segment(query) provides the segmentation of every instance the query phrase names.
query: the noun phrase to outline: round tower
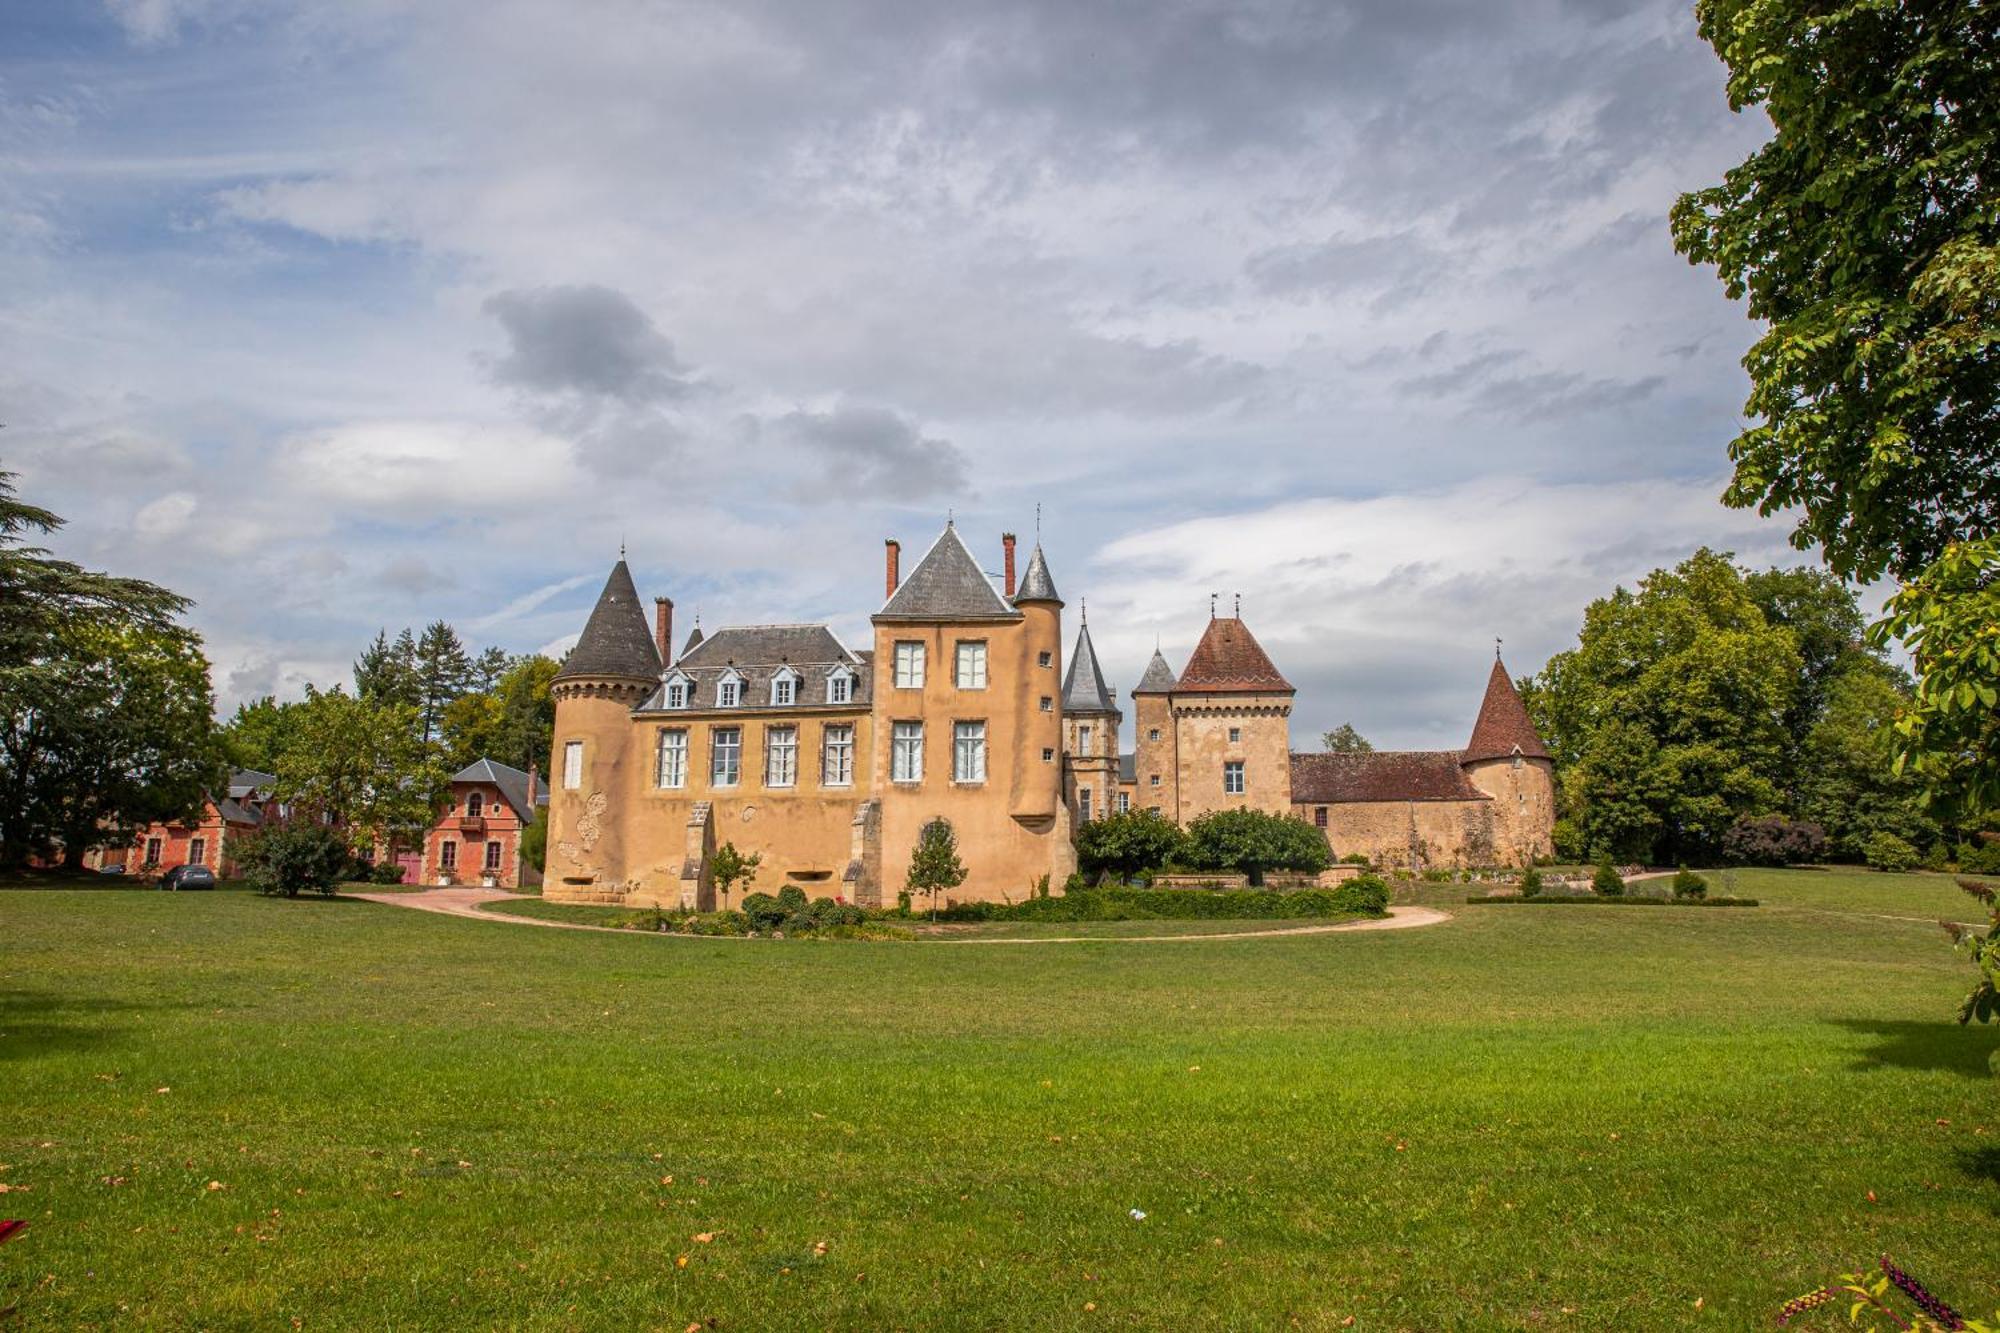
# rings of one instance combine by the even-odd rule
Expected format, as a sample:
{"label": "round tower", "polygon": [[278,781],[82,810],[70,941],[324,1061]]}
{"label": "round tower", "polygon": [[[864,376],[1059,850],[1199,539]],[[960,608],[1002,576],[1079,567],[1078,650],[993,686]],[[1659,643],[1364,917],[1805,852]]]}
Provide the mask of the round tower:
{"label": "round tower", "polygon": [[1501,863],[1522,865],[1553,855],[1554,789],[1552,760],[1497,652],[1473,733],[1460,759],[1469,781],[1492,800],[1493,853]]}
{"label": "round tower", "polygon": [[1171,710],[1171,696],[1177,677],[1157,647],[1137,686],[1131,691],[1136,721],[1133,808],[1158,810],[1169,819],[1174,818],[1177,807],[1177,772],[1174,755],[1174,728]]}
{"label": "round tower", "polygon": [[1023,675],[1024,687],[1015,757],[1015,779],[1010,812],[1016,819],[1045,819],[1066,808],[1062,796],[1063,715],[1059,683],[1062,679],[1061,614],[1064,603],[1057,592],[1041,546],[1037,542],[1011,604],[1025,619],[1022,627],[1024,659],[1033,664]]}
{"label": "round tower", "polygon": [[595,897],[615,890],[628,876],[615,808],[624,808],[643,777],[644,755],[635,752],[636,729],[630,715],[657,688],[663,663],[626,562],[622,557],[612,570],[579,639],[553,680],[551,691],[555,706],[554,736],[550,767],[550,809],[545,892],[552,898]]}

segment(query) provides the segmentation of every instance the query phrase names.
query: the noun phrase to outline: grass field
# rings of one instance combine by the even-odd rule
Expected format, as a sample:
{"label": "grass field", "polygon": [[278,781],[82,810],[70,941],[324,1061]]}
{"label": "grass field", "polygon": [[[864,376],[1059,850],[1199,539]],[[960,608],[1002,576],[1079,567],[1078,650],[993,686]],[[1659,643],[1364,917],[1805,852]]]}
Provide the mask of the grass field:
{"label": "grass field", "polygon": [[1457,914],[1434,928],[1255,939],[966,948],[940,943],[741,942],[539,929],[351,901],[265,900],[243,893],[0,891],[0,1214],[31,1222],[0,1254],[0,1304],[20,1326],[667,1328],[1343,1328],[1754,1328],[1786,1298],[1887,1251],[1965,1309],[2000,1308],[2000,1086],[1988,1071],[2000,1034],[1948,1021],[1971,976],[1930,919],[1972,907],[1943,877],[1739,871],[1735,888],[1765,907],[1707,912],[1466,909],[1457,884],[1405,890]]}

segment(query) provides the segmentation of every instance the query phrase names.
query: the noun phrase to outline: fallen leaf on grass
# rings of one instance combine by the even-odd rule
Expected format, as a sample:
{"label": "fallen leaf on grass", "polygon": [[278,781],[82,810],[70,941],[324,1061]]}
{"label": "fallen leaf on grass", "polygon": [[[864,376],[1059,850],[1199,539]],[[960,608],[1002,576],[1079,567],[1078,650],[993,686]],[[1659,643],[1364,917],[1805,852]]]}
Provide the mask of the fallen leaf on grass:
{"label": "fallen leaf on grass", "polygon": [[659,1183],[664,1186],[671,1186],[674,1182],[674,1177],[670,1174],[662,1177]]}
{"label": "fallen leaf on grass", "polygon": [[1087,1312],[1092,1312],[1096,1309],[1095,1302],[1084,1302],[1083,1309]]}
{"label": "fallen leaf on grass", "polygon": [[813,1244],[812,1251],[815,1256],[824,1256],[828,1251],[828,1242],[820,1241]]}
{"label": "fallen leaf on grass", "polygon": [[155,1094],[165,1095],[171,1092],[171,1087],[167,1086],[161,1086],[154,1089]]}
{"label": "fallen leaf on grass", "polygon": [[227,1188],[225,1184],[217,1180],[211,1180],[206,1183],[205,1189],[210,1192],[221,1191]]}
{"label": "fallen leaf on grass", "polygon": [[715,1238],[716,1233],[706,1232],[696,1234],[691,1238],[694,1243],[707,1244],[712,1243]]}
{"label": "fallen leaf on grass", "polygon": [[687,1267],[689,1262],[689,1255],[683,1254],[676,1258],[676,1266],[683,1269]]}
{"label": "fallen leaf on grass", "polygon": [[9,1184],[4,1182],[0,1182],[0,1194],[15,1192],[25,1192],[31,1189],[31,1186],[26,1184]]}

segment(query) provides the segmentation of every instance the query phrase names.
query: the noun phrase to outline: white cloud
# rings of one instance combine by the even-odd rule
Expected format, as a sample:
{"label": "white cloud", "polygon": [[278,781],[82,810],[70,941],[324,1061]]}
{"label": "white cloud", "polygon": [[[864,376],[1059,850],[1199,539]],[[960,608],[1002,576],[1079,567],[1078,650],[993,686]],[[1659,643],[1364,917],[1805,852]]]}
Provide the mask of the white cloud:
{"label": "white cloud", "polygon": [[341,505],[348,511],[477,519],[496,506],[517,509],[535,506],[568,489],[574,475],[574,452],[566,442],[523,426],[442,421],[400,420],[352,423],[294,438],[285,445],[282,467],[301,491]]}

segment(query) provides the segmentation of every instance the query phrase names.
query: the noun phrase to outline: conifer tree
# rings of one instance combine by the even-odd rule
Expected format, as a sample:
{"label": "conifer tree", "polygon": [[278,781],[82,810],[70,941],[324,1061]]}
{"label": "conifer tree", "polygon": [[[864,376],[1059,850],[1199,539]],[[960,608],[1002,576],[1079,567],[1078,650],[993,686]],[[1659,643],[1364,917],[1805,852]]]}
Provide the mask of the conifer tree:
{"label": "conifer tree", "polygon": [[438,620],[427,626],[415,649],[415,688],[420,734],[427,741],[438,737],[446,706],[466,691],[472,679],[473,669],[471,661],[455,631],[448,623]]}

